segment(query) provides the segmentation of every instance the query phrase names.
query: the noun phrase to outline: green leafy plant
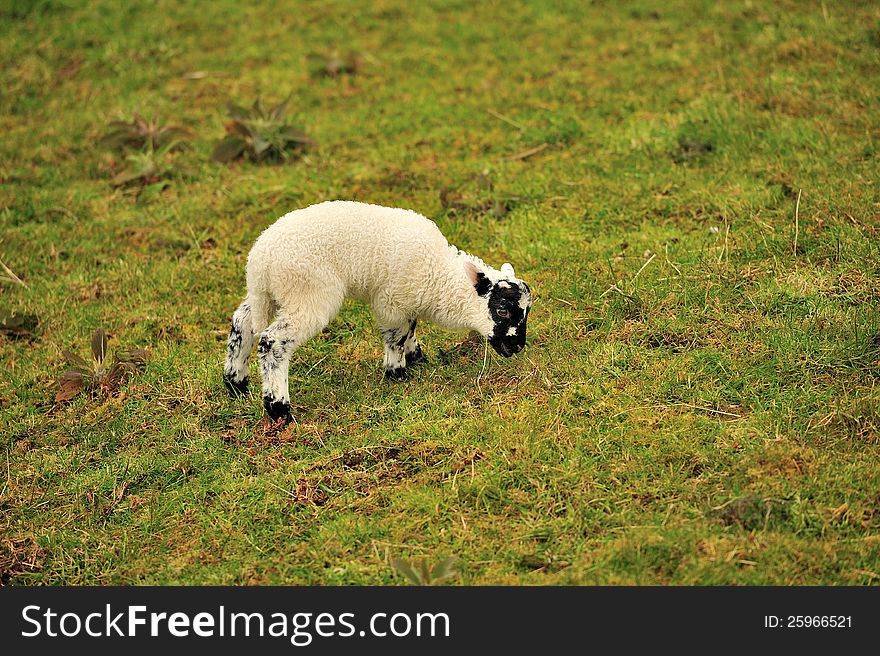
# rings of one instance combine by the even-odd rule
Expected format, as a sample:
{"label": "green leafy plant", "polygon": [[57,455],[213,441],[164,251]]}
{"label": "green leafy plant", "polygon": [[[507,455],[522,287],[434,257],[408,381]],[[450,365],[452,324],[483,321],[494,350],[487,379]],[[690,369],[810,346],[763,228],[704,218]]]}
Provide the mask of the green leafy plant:
{"label": "green leafy plant", "polygon": [[290,100],[289,96],[285,100],[268,110],[263,109],[260,99],[256,100],[250,110],[231,102],[228,106],[228,114],[232,120],[225,125],[227,135],[216,143],[212,156],[213,161],[224,163],[247,155],[252,161],[287,161],[302,154],[305,150],[316,145],[315,141],[301,130],[287,124],[283,118]]}
{"label": "green leafy plant", "polygon": [[157,150],[151,145],[146,145],[142,150],[127,153],[125,157],[126,167],[113,177],[113,185],[117,187],[139,182],[142,186],[159,184],[163,186],[168,185],[167,181],[163,182],[162,178],[168,175],[170,169],[166,157],[169,151],[175,147],[176,142],[172,142]]}
{"label": "green leafy plant", "polygon": [[155,117],[149,121],[135,111],[132,122],[114,121],[108,124],[108,130],[101,140],[102,144],[114,150],[123,150],[127,148],[143,149],[148,145],[154,150],[178,147],[191,136],[190,130],[178,125],[161,125]]}
{"label": "green leafy plant", "polygon": [[147,351],[143,349],[116,352],[112,361],[108,361],[107,355],[108,337],[103,329],[98,328],[93,335],[91,341],[92,362],[88,362],[83,358],[69,351],[63,351],[62,355],[71,367],[63,373],[58,382],[59,389],[55,397],[55,402],[68,401],[84,391],[95,392],[99,391],[110,396],[116,393],[128,374],[142,368],[146,364]]}
{"label": "green leafy plant", "polygon": [[451,556],[431,566],[430,559],[426,557],[413,561],[395,557],[391,562],[393,569],[414,585],[425,586],[443,584],[459,576],[458,564],[459,560],[456,556]]}

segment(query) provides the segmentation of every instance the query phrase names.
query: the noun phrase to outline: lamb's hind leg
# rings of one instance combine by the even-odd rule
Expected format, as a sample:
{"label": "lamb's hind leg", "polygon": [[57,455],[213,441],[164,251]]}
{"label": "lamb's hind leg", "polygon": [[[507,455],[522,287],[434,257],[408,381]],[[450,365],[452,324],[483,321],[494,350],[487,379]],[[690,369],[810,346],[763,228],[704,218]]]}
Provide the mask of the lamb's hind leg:
{"label": "lamb's hind leg", "polygon": [[291,354],[300,346],[321,331],[333,318],[341,305],[343,298],[341,293],[337,294],[327,291],[321,298],[321,302],[310,306],[305,304],[295,310],[291,308],[283,309],[275,322],[270,325],[261,333],[258,345],[258,352],[262,382],[263,405],[268,415],[273,419],[282,419],[286,422],[291,421],[288,373]]}
{"label": "lamb's hind leg", "polygon": [[258,346],[258,353],[262,383],[263,405],[268,415],[273,419],[291,420],[288,381],[288,373],[290,356],[297,346],[295,333],[286,317],[282,316],[270,325],[261,334]]}
{"label": "lamb's hind leg", "polygon": [[255,338],[251,325],[251,307],[246,299],[240,305],[232,317],[230,330],[227,342],[227,351],[224,369],[224,383],[231,396],[246,394],[248,385],[248,360],[253,347]]}

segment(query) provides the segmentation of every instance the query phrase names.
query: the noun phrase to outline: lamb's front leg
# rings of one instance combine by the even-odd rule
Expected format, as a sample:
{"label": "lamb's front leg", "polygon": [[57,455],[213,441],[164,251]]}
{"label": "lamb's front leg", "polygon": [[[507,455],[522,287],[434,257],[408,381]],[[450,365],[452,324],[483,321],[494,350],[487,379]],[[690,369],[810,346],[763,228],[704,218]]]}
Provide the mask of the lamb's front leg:
{"label": "lamb's front leg", "polygon": [[414,319],[410,322],[408,335],[404,345],[405,361],[407,367],[427,361],[427,358],[424,354],[419,343],[415,337],[416,320]]}
{"label": "lamb's front leg", "polygon": [[384,344],[384,365],[386,378],[397,381],[404,380],[407,375],[406,368],[408,361],[405,348],[415,326],[415,320],[411,320],[401,325],[391,326],[382,324],[382,332]]}

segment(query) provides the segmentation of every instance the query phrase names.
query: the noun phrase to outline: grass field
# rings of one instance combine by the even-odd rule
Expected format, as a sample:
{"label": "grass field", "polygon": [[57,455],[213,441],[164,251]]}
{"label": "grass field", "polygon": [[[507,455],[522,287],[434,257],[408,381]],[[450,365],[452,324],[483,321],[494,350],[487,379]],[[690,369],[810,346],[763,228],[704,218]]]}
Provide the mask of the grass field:
{"label": "grass field", "polygon": [[[8,584],[404,584],[390,561],[459,557],[458,584],[877,584],[880,580],[880,167],[880,8],[875,2],[566,2],[288,2],[249,8],[237,2],[13,2],[0,9],[0,222],[0,310],[39,317],[33,337],[0,333],[0,582]],[[426,326],[420,337],[430,361],[402,385],[383,380],[381,339],[366,306],[348,303],[328,330],[294,355],[289,379],[297,424],[281,431],[264,421],[258,391],[241,401],[227,398],[220,376],[229,317],[244,294],[244,259],[257,234],[288,210],[336,197],[412,208],[435,220],[451,242],[497,266],[510,260],[535,293],[527,350],[506,361],[466,337]],[[290,94],[290,119],[319,143],[301,158],[281,165],[211,162],[211,149],[224,132],[227,102],[280,101]],[[150,184],[112,185],[123,158],[99,143],[110,120],[131,120],[133,111],[189,128],[189,148],[168,153]],[[66,349],[88,358],[90,336],[100,326],[112,336],[109,349],[148,348],[149,360],[117,391],[54,401]],[[358,70],[329,77],[319,69],[334,54],[359,53]]]}

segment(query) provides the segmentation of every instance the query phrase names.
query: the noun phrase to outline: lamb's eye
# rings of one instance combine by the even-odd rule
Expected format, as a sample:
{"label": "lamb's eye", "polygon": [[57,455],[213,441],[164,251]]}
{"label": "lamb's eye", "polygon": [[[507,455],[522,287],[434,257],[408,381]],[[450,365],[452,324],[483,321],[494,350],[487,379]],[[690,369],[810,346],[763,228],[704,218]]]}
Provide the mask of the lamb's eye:
{"label": "lamb's eye", "polygon": [[510,314],[508,310],[501,308],[503,309],[497,309],[496,312],[497,316],[501,318],[509,318]]}

